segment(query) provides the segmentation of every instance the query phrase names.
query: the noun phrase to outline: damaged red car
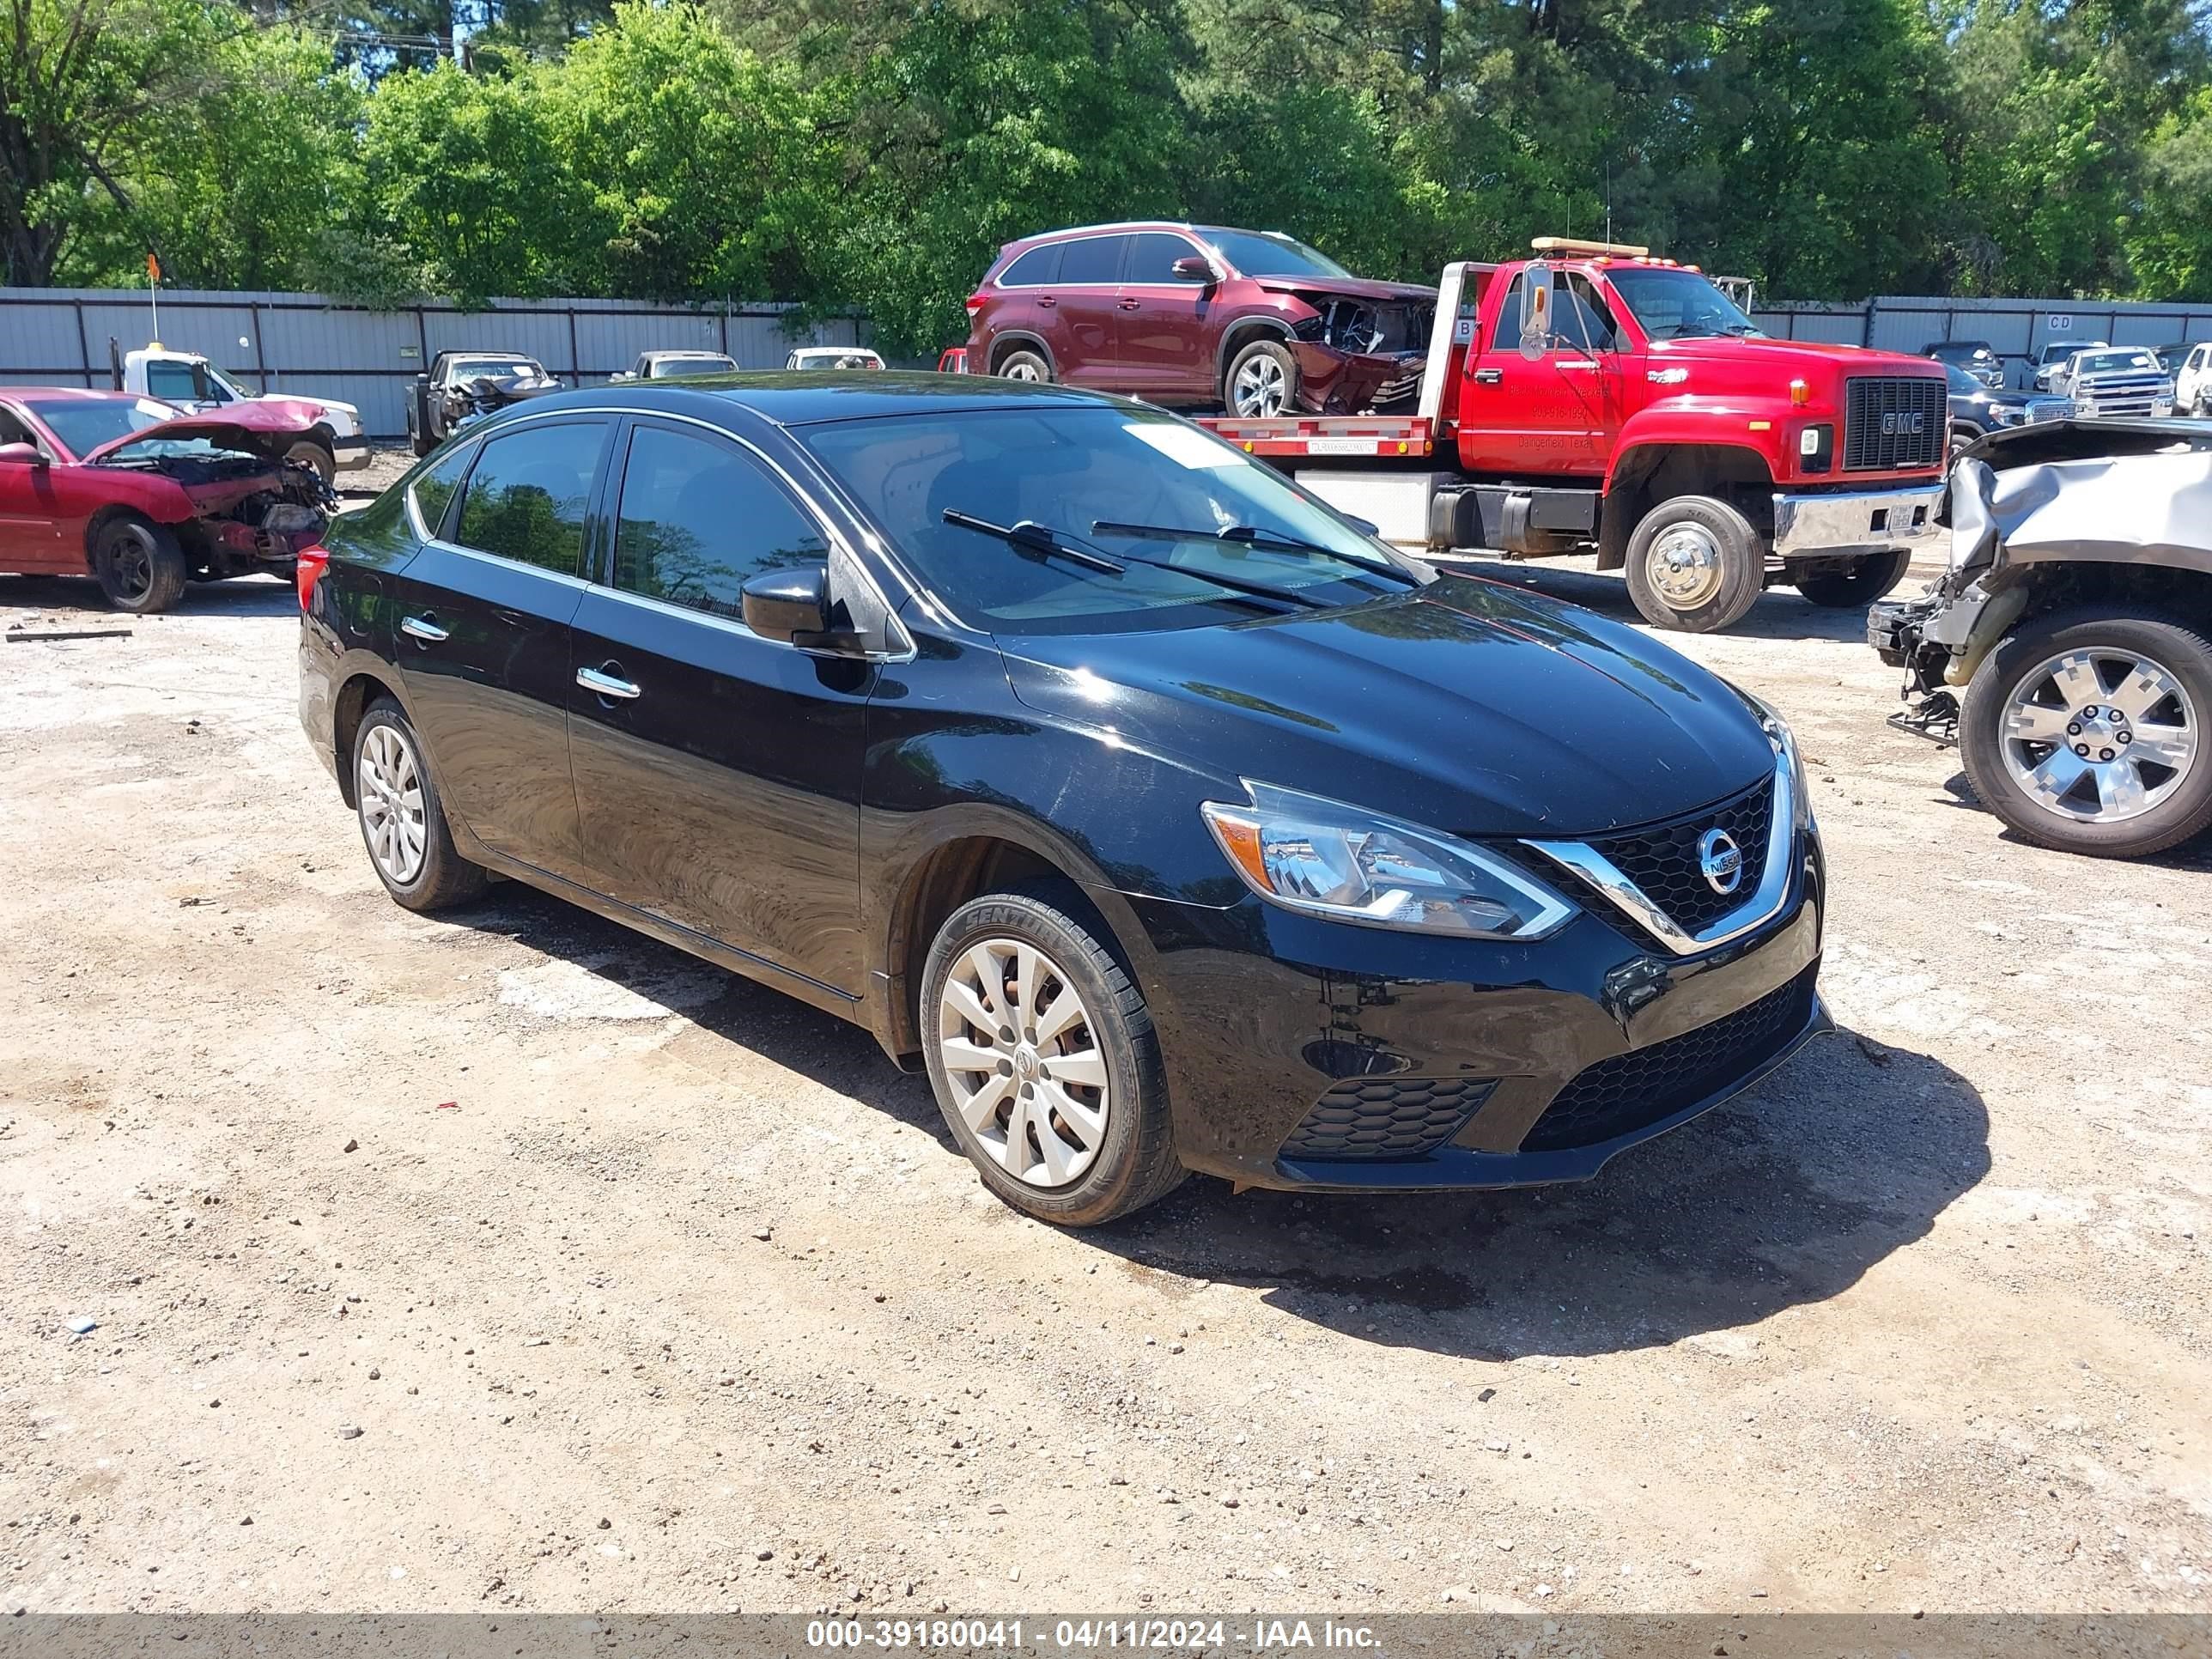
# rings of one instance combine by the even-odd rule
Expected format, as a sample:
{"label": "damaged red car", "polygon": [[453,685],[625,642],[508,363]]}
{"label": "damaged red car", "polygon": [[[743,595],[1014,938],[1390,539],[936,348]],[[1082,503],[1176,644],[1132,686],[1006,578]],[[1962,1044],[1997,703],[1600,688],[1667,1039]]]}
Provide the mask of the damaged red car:
{"label": "damaged red car", "polygon": [[970,319],[968,368],[1024,381],[1056,381],[1142,397],[1151,402],[1260,417],[1301,412],[1352,414],[1407,410],[1415,403],[1437,301],[1434,289],[1359,279],[1315,249],[1280,234],[1154,221],[1060,230],[1006,244],[966,306]]}
{"label": "damaged red car", "polygon": [[216,580],[258,570],[289,576],[300,550],[318,543],[337,501],[312,468],[283,459],[311,422],[280,405],[243,402],[189,416],[159,400],[124,393],[65,388],[0,388],[0,574],[91,575],[116,609],[138,615],[172,607],[191,580]]}

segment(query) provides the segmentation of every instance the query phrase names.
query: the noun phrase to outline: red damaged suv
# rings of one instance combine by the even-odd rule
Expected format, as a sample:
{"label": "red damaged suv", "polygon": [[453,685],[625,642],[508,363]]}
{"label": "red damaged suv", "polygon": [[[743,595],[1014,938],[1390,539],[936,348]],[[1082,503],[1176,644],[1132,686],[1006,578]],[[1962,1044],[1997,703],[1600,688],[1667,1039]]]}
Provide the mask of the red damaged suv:
{"label": "red damaged suv", "polygon": [[1284,234],[1160,222],[1139,222],[1057,231],[1008,243],[966,305],[970,319],[968,370],[1018,380],[1056,381],[1139,396],[1158,404],[1218,407],[1249,418],[1304,411],[1346,414],[1410,407],[1416,395],[1437,301],[1434,289],[1358,279],[1316,251]]}

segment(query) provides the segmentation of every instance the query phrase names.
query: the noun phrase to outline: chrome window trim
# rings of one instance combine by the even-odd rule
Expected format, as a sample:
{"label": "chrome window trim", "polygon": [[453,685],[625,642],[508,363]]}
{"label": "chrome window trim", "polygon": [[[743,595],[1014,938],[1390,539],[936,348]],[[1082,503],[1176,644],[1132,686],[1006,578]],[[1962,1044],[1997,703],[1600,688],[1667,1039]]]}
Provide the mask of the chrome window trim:
{"label": "chrome window trim", "polygon": [[[420,479],[430,468],[425,467],[409,481],[404,490],[404,503],[409,521],[417,540],[427,544],[434,543],[441,546],[452,546],[434,534],[423,520],[416,496],[416,487]],[[463,469],[462,485],[465,485],[468,474],[473,470],[474,456],[472,453],[469,457],[469,465]]]}
{"label": "chrome window trim", "polygon": [[1585,842],[1528,840],[1523,842],[1570,870],[1680,956],[1695,955],[1729,943],[1769,921],[1784,908],[1794,875],[1792,867],[1797,805],[1789,757],[1777,755],[1766,860],[1759,885],[1747,901],[1696,935],[1686,933],[1606,856]]}

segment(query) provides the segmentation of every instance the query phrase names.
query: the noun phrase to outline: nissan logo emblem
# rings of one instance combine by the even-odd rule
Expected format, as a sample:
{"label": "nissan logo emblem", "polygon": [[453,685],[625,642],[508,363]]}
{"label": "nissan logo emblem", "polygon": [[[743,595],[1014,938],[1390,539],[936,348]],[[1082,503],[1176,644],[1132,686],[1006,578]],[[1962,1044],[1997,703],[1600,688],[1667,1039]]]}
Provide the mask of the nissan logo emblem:
{"label": "nissan logo emblem", "polygon": [[1707,884],[1716,893],[1724,896],[1734,893],[1741,883],[1744,859],[1739,846],[1726,831],[1715,828],[1705,832],[1698,842],[1698,866]]}

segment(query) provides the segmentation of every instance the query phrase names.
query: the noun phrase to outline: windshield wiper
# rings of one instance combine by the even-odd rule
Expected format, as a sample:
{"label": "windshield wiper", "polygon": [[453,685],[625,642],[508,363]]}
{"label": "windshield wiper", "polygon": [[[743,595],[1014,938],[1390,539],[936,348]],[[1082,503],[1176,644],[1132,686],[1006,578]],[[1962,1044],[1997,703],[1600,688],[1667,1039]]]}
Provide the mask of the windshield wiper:
{"label": "windshield wiper", "polygon": [[1259,550],[1317,554],[1370,574],[1387,575],[1401,574],[1391,568],[1370,562],[1323,544],[1261,530],[1250,526],[1235,526],[1219,530],[1195,529],[1100,520],[1091,525],[1094,534],[1164,540],[1209,540]]}
{"label": "windshield wiper", "polygon": [[1070,545],[1061,532],[1026,520],[1010,526],[1002,526],[949,507],[941,514],[945,522],[1000,538],[1024,556],[1039,560],[1054,554],[1109,574],[1124,575],[1130,562],[1189,577],[1242,595],[1307,609],[1328,608],[1327,603],[1301,593],[1237,578],[1132,555],[1120,560]]}

